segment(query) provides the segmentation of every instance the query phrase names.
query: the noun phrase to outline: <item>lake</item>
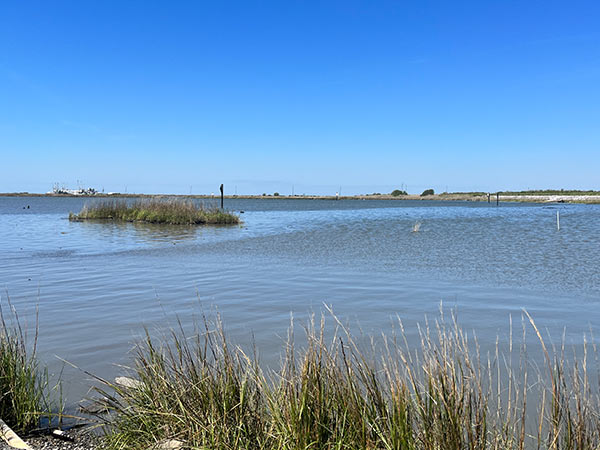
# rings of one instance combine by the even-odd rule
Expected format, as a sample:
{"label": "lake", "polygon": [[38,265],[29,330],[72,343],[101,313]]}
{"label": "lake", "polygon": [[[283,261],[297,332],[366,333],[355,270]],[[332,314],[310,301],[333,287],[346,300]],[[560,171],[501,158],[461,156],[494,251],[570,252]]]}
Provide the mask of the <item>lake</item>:
{"label": "lake", "polygon": [[[226,200],[226,208],[242,213],[243,226],[198,227],[68,221],[69,211],[78,212],[88,198],[0,197],[0,276],[2,305],[6,316],[7,296],[31,333],[39,309],[39,355],[55,374],[64,367],[59,357],[97,375],[111,378],[123,371],[118,365],[128,363],[133,345],[145,329],[164,330],[180,319],[185,329],[204,312],[221,315],[230,339],[243,346],[255,341],[264,364],[276,366],[291,318],[304,325],[312,314],[327,314],[324,305],[329,305],[341,320],[369,335],[387,332],[398,317],[404,321],[409,336],[416,337],[414,323],[436,317],[442,301],[445,309],[455,309],[462,327],[475,330],[483,347],[506,340],[510,315],[520,321],[523,307],[531,313],[542,330],[559,339],[564,333],[567,343],[581,343],[583,334],[600,320],[600,205],[503,203],[497,208],[495,204],[464,202],[356,200],[242,199]],[[63,374],[68,406],[73,407],[86,393],[90,385],[89,377],[67,365]],[[561,230],[556,230],[556,211],[560,213]],[[412,230],[416,222],[421,222],[419,233]]]}

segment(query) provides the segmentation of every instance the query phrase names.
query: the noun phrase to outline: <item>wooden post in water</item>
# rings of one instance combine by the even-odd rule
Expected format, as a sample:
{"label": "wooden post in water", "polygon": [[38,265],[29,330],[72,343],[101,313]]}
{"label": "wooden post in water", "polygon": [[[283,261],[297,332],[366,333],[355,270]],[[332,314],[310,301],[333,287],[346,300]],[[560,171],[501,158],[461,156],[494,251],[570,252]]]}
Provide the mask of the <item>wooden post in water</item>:
{"label": "wooden post in water", "polygon": [[557,226],[557,231],[561,230],[560,229],[560,219],[559,212],[558,210],[556,214]]}
{"label": "wooden post in water", "polygon": [[497,192],[496,195],[496,206],[499,206],[499,192]]}
{"label": "wooden post in water", "polygon": [[490,203],[490,199],[491,195],[489,192],[487,195],[488,205]]}
{"label": "wooden post in water", "polygon": [[225,208],[224,207],[224,185],[222,184],[220,185],[221,199],[221,209]]}

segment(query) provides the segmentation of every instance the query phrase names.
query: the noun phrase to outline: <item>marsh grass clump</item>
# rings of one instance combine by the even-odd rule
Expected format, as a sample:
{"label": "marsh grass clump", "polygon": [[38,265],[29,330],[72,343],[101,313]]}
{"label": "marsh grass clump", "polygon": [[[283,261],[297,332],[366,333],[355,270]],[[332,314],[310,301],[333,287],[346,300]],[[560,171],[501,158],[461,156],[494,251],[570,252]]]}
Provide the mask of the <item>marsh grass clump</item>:
{"label": "marsh grass clump", "polygon": [[0,306],[0,417],[16,432],[25,432],[39,427],[42,418],[48,418],[50,423],[54,415],[60,417],[60,413],[51,403],[51,391],[48,373],[38,362],[36,353],[37,329],[32,348],[28,347],[26,334],[21,327],[17,313],[12,309],[12,315],[6,319],[3,311]]}
{"label": "marsh grass clump", "polygon": [[145,341],[138,346],[135,361],[135,374],[140,383],[135,383],[133,387],[125,387],[114,384],[105,384],[105,389],[99,389],[104,399],[102,403],[110,412],[107,423],[105,442],[107,448],[134,449],[145,449],[166,439],[177,439],[190,444],[194,443],[209,448],[257,448],[267,437],[264,430],[268,429],[266,404],[257,368],[244,354],[236,349],[231,350],[221,328],[211,330],[207,329],[192,338],[173,332],[169,337],[172,344],[156,343],[147,333]]}
{"label": "marsh grass clump", "polygon": [[[524,316],[522,344],[513,346],[511,323],[509,347],[482,354],[477,341],[462,330],[455,319],[446,320],[442,314],[438,320],[419,329],[419,346],[409,345],[401,321],[397,332],[376,339],[354,338],[336,318],[337,327],[326,334],[324,321],[308,324],[304,345],[299,349],[291,327],[279,369],[268,373],[260,369],[257,356],[251,356],[229,343],[219,322],[214,327],[207,323],[190,338],[180,329],[157,341],[148,335],[138,347],[132,375],[139,381],[127,387],[106,383],[101,390],[109,414],[104,417],[105,444],[108,449],[144,449],[169,440],[177,440],[186,448],[286,450],[331,449],[410,449],[440,450],[483,449],[597,449],[600,445],[600,427],[597,372],[592,372],[588,344],[584,343],[583,352],[567,364],[564,347],[550,351],[533,321]],[[539,340],[544,366],[539,368],[528,360],[526,329],[533,329]]]}
{"label": "marsh grass clump", "polygon": [[140,222],[177,225],[210,224],[237,224],[241,221],[238,216],[215,207],[211,208],[197,205],[191,201],[173,199],[167,200],[151,199],[131,202],[123,201],[103,201],[84,206],[80,213],[68,215],[70,220],[110,220],[132,222]]}

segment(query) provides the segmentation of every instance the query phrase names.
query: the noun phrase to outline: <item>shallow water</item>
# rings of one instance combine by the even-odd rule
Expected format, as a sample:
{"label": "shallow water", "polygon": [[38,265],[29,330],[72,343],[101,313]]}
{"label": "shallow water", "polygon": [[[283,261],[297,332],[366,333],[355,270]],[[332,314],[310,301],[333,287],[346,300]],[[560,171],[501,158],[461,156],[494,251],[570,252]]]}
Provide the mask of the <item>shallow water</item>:
{"label": "shallow water", "polygon": [[[600,322],[600,206],[559,204],[501,204],[419,201],[259,199],[227,201],[226,208],[242,213],[243,225],[224,227],[184,227],[68,221],[68,212],[78,212],[87,200],[76,198],[0,197],[0,281],[4,308],[8,296],[30,330],[39,307],[39,352],[54,373],[60,371],[63,364],[56,356],[103,377],[114,377],[129,360],[128,352],[145,326],[159,329],[173,324],[178,316],[186,327],[204,311],[219,310],[231,340],[245,345],[253,338],[265,363],[276,364],[291,314],[302,323],[329,304],[338,317],[367,333],[387,332],[397,316],[402,319],[411,335],[414,322],[436,315],[442,300],[446,308],[457,308],[460,324],[475,331],[484,346],[507,337],[509,314],[520,319],[522,307],[531,312],[540,326],[559,338],[565,326],[567,342],[580,342],[583,333]],[[70,406],[84,396],[89,386],[86,376],[67,365],[63,375]],[[560,212],[561,230],[556,229],[556,211]],[[422,223],[419,233],[411,232],[416,221]]]}

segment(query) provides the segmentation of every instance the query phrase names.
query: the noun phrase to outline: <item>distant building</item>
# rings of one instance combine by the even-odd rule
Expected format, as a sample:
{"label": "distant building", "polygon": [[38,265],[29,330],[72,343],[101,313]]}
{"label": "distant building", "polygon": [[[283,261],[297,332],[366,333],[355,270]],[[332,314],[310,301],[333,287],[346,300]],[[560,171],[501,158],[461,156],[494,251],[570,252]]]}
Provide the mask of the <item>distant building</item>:
{"label": "distant building", "polygon": [[47,194],[62,195],[86,196],[93,196],[98,194],[98,191],[93,188],[82,189],[84,188],[76,189],[68,189],[64,186],[61,186],[56,182],[53,187],[52,191],[47,192]]}

